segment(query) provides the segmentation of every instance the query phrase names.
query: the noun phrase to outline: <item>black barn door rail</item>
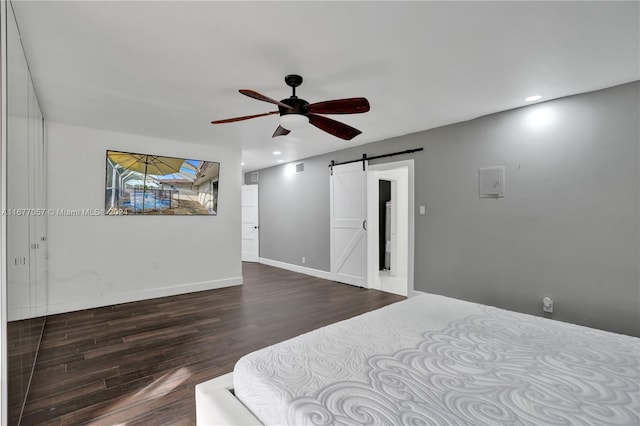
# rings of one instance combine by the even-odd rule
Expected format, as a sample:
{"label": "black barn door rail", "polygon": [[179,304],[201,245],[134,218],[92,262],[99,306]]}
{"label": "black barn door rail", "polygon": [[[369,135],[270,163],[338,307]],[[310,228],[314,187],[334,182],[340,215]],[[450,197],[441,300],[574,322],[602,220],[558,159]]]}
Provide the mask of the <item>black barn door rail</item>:
{"label": "black barn door rail", "polygon": [[333,173],[333,167],[335,166],[353,163],[362,161],[363,167],[364,172],[366,165],[365,161],[371,160],[388,157],[405,154],[408,154],[416,152],[423,151],[423,147],[419,148],[413,149],[386,154],[369,157],[367,157],[367,153],[363,154],[361,159],[347,161],[336,163],[333,159],[329,165],[331,172],[331,176]]}

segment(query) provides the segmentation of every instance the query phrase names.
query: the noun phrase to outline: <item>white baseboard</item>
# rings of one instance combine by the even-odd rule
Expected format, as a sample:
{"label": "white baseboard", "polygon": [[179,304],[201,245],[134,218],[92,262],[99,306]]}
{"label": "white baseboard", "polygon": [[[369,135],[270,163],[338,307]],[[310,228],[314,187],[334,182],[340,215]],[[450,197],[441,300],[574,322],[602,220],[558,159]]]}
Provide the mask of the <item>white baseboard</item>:
{"label": "white baseboard", "polygon": [[334,280],[333,275],[329,272],[296,265],[278,261],[264,258],[260,257],[258,262],[266,265],[288,270],[324,279],[329,280]]}
{"label": "white baseboard", "polygon": [[29,307],[7,308],[7,321],[15,321],[46,316],[48,307],[44,305],[41,305],[33,307]]}
{"label": "white baseboard", "polygon": [[27,319],[33,317],[37,317],[32,314],[30,307],[20,307],[16,308],[8,307],[7,310],[7,321],[11,322],[12,321]]}
{"label": "white baseboard", "polygon": [[133,293],[123,293],[99,296],[77,300],[71,300],[48,304],[48,315],[63,313],[112,305],[150,299],[194,292],[222,288],[243,284],[243,277],[233,277],[224,279],[194,283],[144,290]]}
{"label": "white baseboard", "polygon": [[411,297],[415,296],[428,294],[428,293],[420,291],[413,289],[411,293]]}

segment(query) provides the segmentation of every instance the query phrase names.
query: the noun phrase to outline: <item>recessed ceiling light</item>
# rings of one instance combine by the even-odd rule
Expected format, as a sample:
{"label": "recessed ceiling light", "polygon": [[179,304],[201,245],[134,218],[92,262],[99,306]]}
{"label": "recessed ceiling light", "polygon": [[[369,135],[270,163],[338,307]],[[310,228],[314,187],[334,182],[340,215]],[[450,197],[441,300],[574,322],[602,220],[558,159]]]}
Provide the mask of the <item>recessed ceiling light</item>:
{"label": "recessed ceiling light", "polygon": [[279,151],[273,151],[273,155],[281,155],[281,152]]}
{"label": "recessed ceiling light", "polygon": [[543,97],[540,95],[531,95],[533,96],[526,97],[523,101],[530,102],[536,101],[541,99]]}
{"label": "recessed ceiling light", "polygon": [[241,166],[244,166],[246,164],[243,162],[241,162]]}
{"label": "recessed ceiling light", "polygon": [[285,161],[283,160],[277,160],[278,163],[282,163]]}

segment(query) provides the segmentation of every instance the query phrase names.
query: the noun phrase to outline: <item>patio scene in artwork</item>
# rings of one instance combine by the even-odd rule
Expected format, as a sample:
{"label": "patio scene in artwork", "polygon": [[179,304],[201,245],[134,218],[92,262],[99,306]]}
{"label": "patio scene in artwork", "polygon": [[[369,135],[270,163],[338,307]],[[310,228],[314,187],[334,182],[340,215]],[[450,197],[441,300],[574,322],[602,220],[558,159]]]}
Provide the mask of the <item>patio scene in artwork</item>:
{"label": "patio scene in artwork", "polygon": [[107,151],[107,181],[105,195],[105,210],[110,214],[179,215],[216,215],[219,171],[219,163],[214,162],[113,151]]}

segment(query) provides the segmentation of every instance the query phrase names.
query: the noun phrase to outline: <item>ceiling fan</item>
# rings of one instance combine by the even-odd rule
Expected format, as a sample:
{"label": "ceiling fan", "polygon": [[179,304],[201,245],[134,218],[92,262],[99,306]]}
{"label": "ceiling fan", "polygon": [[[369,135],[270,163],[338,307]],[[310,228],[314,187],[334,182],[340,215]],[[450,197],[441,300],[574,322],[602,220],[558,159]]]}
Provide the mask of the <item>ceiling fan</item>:
{"label": "ceiling fan", "polygon": [[307,124],[311,124],[320,129],[341,139],[350,140],[361,133],[361,131],[345,124],[318,114],[349,114],[364,113],[370,110],[368,99],[361,97],[325,101],[311,104],[305,100],[296,96],[296,87],[300,86],[303,80],[301,76],[292,74],[285,77],[285,83],[292,88],[292,96],[280,101],[267,97],[253,90],[241,89],[240,93],[252,98],[277,105],[278,111],[213,121],[212,124],[220,124],[240,121],[275,114],[280,114],[280,124],[274,133],[272,137],[287,135],[290,131],[303,129]]}

